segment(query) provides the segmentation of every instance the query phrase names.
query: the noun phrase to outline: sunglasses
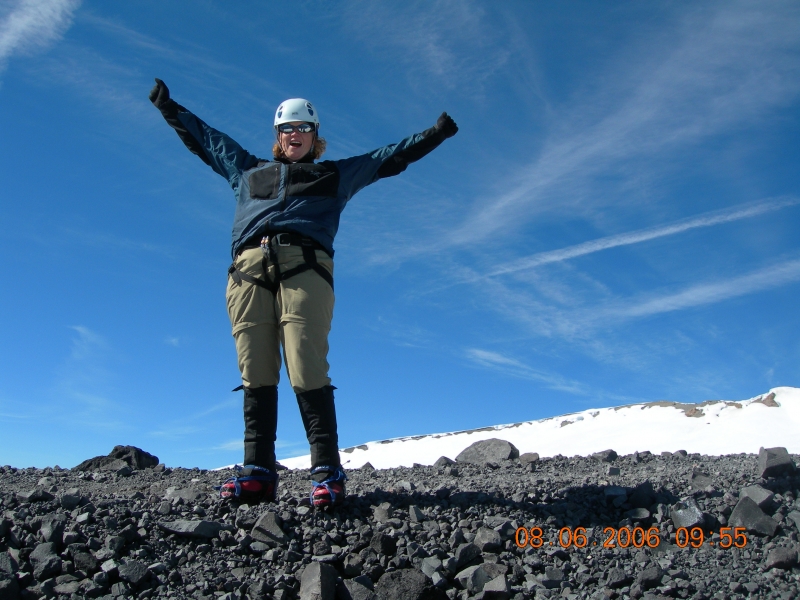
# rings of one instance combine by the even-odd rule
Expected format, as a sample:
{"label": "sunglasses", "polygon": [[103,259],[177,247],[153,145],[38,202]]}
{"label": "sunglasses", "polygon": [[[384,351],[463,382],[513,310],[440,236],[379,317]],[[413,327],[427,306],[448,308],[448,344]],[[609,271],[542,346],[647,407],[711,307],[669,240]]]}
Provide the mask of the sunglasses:
{"label": "sunglasses", "polygon": [[304,122],[298,125],[293,125],[289,123],[284,123],[277,126],[278,131],[281,133],[290,134],[297,130],[300,133],[309,133],[315,131],[315,127],[313,124]]}

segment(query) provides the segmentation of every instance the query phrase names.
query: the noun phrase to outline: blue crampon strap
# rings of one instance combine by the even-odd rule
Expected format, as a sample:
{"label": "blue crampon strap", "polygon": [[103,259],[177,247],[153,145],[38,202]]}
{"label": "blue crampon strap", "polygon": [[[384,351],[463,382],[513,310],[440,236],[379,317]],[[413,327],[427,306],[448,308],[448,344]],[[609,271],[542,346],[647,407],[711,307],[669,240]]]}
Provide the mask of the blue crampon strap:
{"label": "blue crampon strap", "polygon": [[327,491],[331,498],[331,504],[335,504],[337,493],[333,490],[331,488],[329,484],[334,483],[343,482],[347,480],[347,476],[340,467],[320,466],[315,468],[311,471],[311,475],[320,472],[324,472],[333,473],[329,477],[320,482],[312,480],[312,490],[309,499],[313,507],[314,503],[314,493],[319,487],[323,487]]}
{"label": "blue crampon strap", "polygon": [[[277,482],[277,474],[272,472],[267,469],[253,465],[246,465],[243,467],[239,465],[234,465],[234,471],[239,472],[250,466],[251,470],[251,475],[242,477],[232,477],[227,480],[220,486],[214,486],[214,489],[220,492],[220,497],[222,497],[222,489],[226,484],[233,483],[234,487],[234,497],[239,497],[242,491],[241,486],[241,482],[251,481],[272,482]],[[266,474],[262,475],[253,475],[252,472],[259,471]]]}

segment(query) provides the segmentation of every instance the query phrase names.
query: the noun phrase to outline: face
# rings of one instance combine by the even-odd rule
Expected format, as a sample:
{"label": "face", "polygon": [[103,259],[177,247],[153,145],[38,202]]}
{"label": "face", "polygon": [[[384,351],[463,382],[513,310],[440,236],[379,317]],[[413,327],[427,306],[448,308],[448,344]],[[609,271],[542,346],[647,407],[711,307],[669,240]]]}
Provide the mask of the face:
{"label": "face", "polygon": [[[315,136],[315,132],[303,133],[295,130],[290,133],[279,133],[279,139],[281,147],[288,159],[293,163],[305,157],[312,148]],[[290,124],[299,125],[303,121],[295,121]]]}

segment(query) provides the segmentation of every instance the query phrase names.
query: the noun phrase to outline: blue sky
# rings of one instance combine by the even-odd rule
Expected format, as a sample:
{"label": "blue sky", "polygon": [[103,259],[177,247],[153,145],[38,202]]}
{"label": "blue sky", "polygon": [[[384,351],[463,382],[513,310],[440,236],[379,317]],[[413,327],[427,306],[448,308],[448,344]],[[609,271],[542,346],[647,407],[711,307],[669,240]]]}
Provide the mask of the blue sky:
{"label": "blue sky", "polygon": [[[800,386],[799,290],[800,285],[800,6],[792,2],[745,3],[435,2],[240,2],[135,2],[3,0],[0,4],[0,278],[0,464],[69,467],[121,444],[138,445],[172,466],[216,467],[241,460],[242,421],[238,371],[224,300],[234,202],[226,182],[187,150],[146,98],[155,76],[166,80],[175,99],[257,155],[269,155],[275,106],[287,97],[307,97],[319,110],[330,159],[360,154],[428,128],[444,109],[456,118],[460,133],[401,175],[366,188],[346,207],[335,243],[337,300],[330,352],[342,447],[379,439],[529,420],[597,407],[657,400],[747,399],[777,386]],[[307,447],[293,394],[284,376],[280,391],[279,458],[306,454]]]}

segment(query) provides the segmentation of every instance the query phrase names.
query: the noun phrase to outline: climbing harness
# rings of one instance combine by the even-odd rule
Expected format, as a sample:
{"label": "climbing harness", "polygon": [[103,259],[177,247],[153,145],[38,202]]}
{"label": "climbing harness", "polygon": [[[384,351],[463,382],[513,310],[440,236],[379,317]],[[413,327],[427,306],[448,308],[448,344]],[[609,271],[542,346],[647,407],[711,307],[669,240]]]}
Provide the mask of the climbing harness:
{"label": "climbing harness", "polygon": [[[308,270],[314,270],[333,288],[333,276],[317,262],[315,250],[320,249],[329,254],[325,248],[313,239],[294,233],[280,233],[262,238],[260,246],[264,255],[262,262],[264,276],[263,280],[252,276],[237,269],[234,262],[228,269],[228,273],[236,285],[241,285],[242,280],[269,290],[273,295],[277,295],[281,282]],[[303,258],[305,262],[283,273],[280,270],[274,245],[283,246],[299,246],[302,250]],[[268,275],[269,262],[273,263],[276,272],[274,280],[270,279]],[[252,248],[256,246],[250,246],[243,249]]]}

